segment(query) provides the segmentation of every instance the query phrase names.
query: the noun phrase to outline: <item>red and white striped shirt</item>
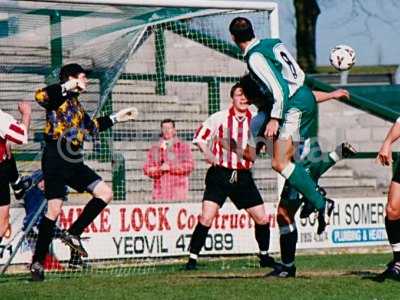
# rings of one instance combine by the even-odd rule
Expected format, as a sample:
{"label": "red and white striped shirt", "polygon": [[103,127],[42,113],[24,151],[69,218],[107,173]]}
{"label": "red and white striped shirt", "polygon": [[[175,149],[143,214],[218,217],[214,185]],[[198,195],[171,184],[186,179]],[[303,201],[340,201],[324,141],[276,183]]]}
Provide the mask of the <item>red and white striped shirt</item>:
{"label": "red and white striped shirt", "polygon": [[207,143],[211,141],[211,150],[217,161],[220,166],[230,169],[239,169],[237,170],[250,169],[252,166],[252,162],[239,157],[236,153],[222,147],[221,142],[214,138],[233,139],[236,143],[238,148],[245,149],[251,137],[250,128],[250,123],[252,116],[251,110],[247,110],[244,116],[239,116],[235,115],[234,107],[230,107],[229,109],[212,114],[196,131],[194,136],[193,143]]}
{"label": "red and white striped shirt", "polygon": [[14,117],[6,113],[0,109],[0,162],[4,160],[6,155],[6,143],[11,142],[17,144],[26,144],[28,140],[27,130],[24,125],[15,120]]}

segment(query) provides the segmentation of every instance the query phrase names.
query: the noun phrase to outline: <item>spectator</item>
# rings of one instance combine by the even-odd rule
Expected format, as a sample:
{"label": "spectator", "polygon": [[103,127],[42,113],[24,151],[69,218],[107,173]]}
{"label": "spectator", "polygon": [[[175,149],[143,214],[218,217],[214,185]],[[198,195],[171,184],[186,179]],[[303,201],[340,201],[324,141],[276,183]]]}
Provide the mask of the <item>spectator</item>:
{"label": "spectator", "polygon": [[194,167],[190,146],[179,139],[176,134],[175,122],[171,119],[166,119],[161,122],[161,137],[160,141],[151,147],[147,154],[147,160],[143,168],[146,175],[153,179],[153,187],[152,198],[155,200],[188,200],[189,180],[188,178]]}

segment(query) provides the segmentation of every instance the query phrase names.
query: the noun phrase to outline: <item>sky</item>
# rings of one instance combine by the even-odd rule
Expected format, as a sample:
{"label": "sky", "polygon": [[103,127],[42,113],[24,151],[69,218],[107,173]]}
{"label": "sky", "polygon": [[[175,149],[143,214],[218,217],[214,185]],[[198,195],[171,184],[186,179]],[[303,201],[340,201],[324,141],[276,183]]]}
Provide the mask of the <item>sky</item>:
{"label": "sky", "polygon": [[[354,48],[356,52],[356,61],[357,65],[387,65],[389,64],[400,65],[400,0],[318,0],[321,11],[317,24],[317,65],[329,65],[329,50],[336,45],[341,44],[346,44]],[[281,38],[289,47],[295,53],[295,22],[293,0],[276,0],[279,6],[280,26],[280,34]]]}

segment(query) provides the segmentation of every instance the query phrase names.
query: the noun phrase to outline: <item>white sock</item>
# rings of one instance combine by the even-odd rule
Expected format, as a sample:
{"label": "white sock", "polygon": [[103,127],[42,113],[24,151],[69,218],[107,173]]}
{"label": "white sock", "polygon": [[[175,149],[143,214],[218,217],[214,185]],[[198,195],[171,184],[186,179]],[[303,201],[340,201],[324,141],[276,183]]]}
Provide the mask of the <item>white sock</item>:
{"label": "white sock", "polygon": [[293,172],[295,168],[295,164],[291,162],[282,170],[281,175],[286,179],[288,179],[291,175]]}
{"label": "white sock", "polygon": [[334,151],[333,151],[329,153],[329,157],[335,162],[338,162],[340,160],[340,156]]}

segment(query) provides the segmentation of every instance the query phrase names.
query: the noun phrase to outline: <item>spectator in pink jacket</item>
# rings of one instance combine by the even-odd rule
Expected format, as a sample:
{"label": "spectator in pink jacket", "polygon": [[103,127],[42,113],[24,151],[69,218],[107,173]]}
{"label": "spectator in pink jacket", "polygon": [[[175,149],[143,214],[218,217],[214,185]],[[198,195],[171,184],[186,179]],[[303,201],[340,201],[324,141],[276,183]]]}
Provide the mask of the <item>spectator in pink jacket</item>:
{"label": "spectator in pink jacket", "polygon": [[194,168],[194,163],[190,147],[187,143],[182,142],[176,135],[175,122],[171,119],[166,119],[161,122],[161,137],[160,141],[151,147],[147,154],[147,160],[143,168],[146,175],[153,179],[153,187],[152,198],[155,200],[188,200],[189,176]]}

